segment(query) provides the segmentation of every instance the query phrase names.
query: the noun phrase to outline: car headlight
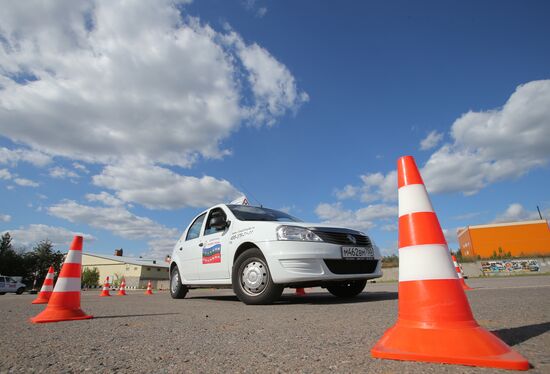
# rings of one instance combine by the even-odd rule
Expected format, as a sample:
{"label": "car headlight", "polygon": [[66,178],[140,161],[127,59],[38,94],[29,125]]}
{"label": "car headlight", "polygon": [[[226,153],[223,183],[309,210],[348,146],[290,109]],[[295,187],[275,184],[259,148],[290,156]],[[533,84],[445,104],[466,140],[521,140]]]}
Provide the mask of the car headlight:
{"label": "car headlight", "polygon": [[292,226],[279,226],[277,229],[277,240],[304,241],[311,241],[320,242],[323,240],[310,230],[302,227]]}

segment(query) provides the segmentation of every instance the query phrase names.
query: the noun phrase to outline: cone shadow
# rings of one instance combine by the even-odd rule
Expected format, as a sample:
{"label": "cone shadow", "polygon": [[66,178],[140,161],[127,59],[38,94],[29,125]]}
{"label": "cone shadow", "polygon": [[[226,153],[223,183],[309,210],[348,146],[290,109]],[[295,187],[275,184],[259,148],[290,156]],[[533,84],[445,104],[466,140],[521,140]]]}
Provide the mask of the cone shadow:
{"label": "cone shadow", "polygon": [[509,345],[513,346],[550,331],[550,322],[544,322],[546,323],[535,324],[505,329],[495,330],[491,332],[496,335],[502,340]]}
{"label": "cone shadow", "polygon": [[180,313],[151,313],[149,314],[138,314],[116,315],[98,316],[94,316],[94,319],[107,319],[118,318],[139,317],[156,316],[175,315],[182,314]]}

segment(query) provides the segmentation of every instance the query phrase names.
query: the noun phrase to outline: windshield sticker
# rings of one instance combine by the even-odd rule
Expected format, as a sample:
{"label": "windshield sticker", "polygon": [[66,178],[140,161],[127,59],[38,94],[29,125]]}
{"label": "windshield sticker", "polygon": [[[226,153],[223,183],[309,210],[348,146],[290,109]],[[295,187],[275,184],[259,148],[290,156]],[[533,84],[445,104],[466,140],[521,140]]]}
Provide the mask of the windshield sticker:
{"label": "windshield sticker", "polygon": [[220,243],[216,243],[209,247],[207,247],[203,248],[202,257],[202,264],[206,264],[219,263],[221,262],[221,245]]}
{"label": "windshield sticker", "polygon": [[255,227],[248,227],[250,228],[246,228],[233,233],[230,239],[231,240],[237,240],[245,236],[251,235],[254,231]]}

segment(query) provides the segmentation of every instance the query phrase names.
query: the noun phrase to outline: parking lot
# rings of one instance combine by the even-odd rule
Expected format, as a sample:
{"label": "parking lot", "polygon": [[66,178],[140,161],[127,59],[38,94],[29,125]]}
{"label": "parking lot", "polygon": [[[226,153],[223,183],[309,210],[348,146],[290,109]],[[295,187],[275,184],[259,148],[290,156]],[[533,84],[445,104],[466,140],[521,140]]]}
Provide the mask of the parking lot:
{"label": "parking lot", "polygon": [[[352,301],[342,302],[321,289],[308,289],[306,297],[296,297],[289,289],[278,304],[267,306],[248,306],[238,301],[230,290],[192,290],[184,300],[172,300],[165,291],[147,297],[143,292],[131,291],[127,297],[98,297],[99,290],[82,292],[82,309],[95,317],[91,320],[33,325],[27,320],[39,313],[45,306],[31,305],[34,295],[0,295],[0,328],[2,332],[0,373],[63,372],[179,373],[183,372],[222,373],[229,372],[378,373],[477,373],[504,372],[500,370],[372,359],[369,351],[386,329],[394,324],[397,314],[397,283],[367,284],[366,292]],[[476,289],[467,293],[473,312],[479,324],[496,334],[529,360],[534,367],[528,372],[550,373],[550,275],[499,279],[469,279],[468,284]]]}

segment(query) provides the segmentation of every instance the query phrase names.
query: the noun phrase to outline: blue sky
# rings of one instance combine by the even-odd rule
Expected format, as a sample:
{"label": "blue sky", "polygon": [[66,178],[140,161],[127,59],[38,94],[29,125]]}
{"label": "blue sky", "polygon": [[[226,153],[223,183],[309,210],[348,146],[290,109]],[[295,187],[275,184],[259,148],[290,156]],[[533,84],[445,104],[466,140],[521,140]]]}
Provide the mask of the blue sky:
{"label": "blue sky", "polygon": [[416,157],[451,248],[456,248],[456,227],[492,222],[537,219],[537,204],[547,219],[550,215],[550,197],[548,193],[550,150],[550,24],[547,17],[550,7],[546,1],[442,2],[231,1],[207,0],[191,2],[147,1],[131,4],[112,2],[7,3],[0,19],[0,231],[10,231],[16,245],[31,247],[37,240],[50,239],[62,250],[75,232],[85,234],[87,250],[107,254],[122,246],[128,255],[167,255],[179,234],[199,211],[217,202],[228,202],[242,191],[265,206],[287,211],[307,221],[349,226],[368,232],[386,255],[397,252],[395,159],[408,153]]}

